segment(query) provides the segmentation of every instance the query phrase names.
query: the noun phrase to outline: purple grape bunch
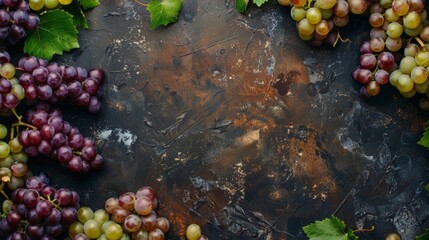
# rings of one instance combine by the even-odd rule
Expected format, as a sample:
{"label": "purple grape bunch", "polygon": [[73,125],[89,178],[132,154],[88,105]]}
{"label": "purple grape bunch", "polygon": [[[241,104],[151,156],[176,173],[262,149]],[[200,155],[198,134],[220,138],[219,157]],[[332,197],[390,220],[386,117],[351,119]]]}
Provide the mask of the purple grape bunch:
{"label": "purple grape bunch", "polygon": [[31,56],[27,56],[20,59],[18,66],[23,72],[19,79],[20,84],[24,87],[26,100],[32,103],[43,101],[53,104],[69,100],[76,105],[86,108],[89,112],[94,113],[99,112],[101,104],[100,99],[102,95],[102,91],[101,86],[104,80],[104,73],[101,69],[97,68],[88,71],[84,68],[58,64],[54,62],[50,63],[42,59]]}
{"label": "purple grape bunch", "polygon": [[38,26],[40,22],[40,19],[38,15],[30,12],[29,2],[25,0],[4,0],[0,2],[0,39],[3,41],[7,41],[12,44],[14,44],[25,37],[28,31],[35,30]]}
{"label": "purple grape bunch", "polygon": [[378,56],[371,50],[369,42],[363,42],[360,48],[359,66],[352,72],[353,79],[362,84],[360,91],[360,95],[363,97],[375,96],[379,94],[381,86],[389,83],[390,73],[398,68],[396,63],[394,55],[390,52],[385,51],[380,53]]}
{"label": "purple grape bunch", "polygon": [[66,231],[71,224],[77,221],[77,210],[80,206],[80,198],[78,192],[63,188],[57,189],[49,185],[49,180],[43,175],[29,177],[26,181],[25,186],[12,192],[10,200],[3,201],[3,214],[0,215],[0,239],[45,239],[43,240],[57,239],[62,233]]}
{"label": "purple grape bunch", "polygon": [[35,129],[24,130],[19,134],[18,139],[24,148],[29,157],[34,157],[40,155],[49,156],[58,161],[62,165],[73,172],[78,172],[87,173],[91,170],[95,170],[102,167],[104,160],[102,156],[97,153],[96,147],[94,142],[91,138],[85,137],[80,133],[78,128],[71,126],[68,122],[63,120],[62,112],[56,108],[52,108],[47,104],[39,104],[33,109],[28,110],[26,116],[29,124],[33,125]]}

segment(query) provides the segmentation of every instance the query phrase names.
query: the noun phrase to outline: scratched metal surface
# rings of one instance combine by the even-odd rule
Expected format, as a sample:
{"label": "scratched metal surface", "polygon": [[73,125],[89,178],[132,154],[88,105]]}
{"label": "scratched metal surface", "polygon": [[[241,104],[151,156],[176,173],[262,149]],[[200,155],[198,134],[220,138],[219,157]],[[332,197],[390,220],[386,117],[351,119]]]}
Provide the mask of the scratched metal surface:
{"label": "scratched metal surface", "polygon": [[358,44],[368,37],[361,19],[354,19],[342,35],[353,40],[334,49],[310,47],[298,38],[294,24],[288,15],[289,9],[271,6],[260,9],[253,8],[244,16],[236,12],[232,1],[186,0],[178,24],[150,31],[148,12],[132,0],[102,1],[102,5],[89,13],[90,29],[81,32],[80,49],[60,57],[56,61],[88,67],[101,66],[106,70],[108,78],[101,112],[96,116],[71,108],[65,117],[87,135],[96,138],[107,163],[102,171],[86,176],[77,176],[46,160],[32,161],[33,169],[48,171],[56,184],[77,189],[82,195],[83,203],[95,208],[102,208],[105,199],[149,184],[156,189],[161,203],[160,214],[169,218],[173,226],[166,239],[182,239],[186,225],[194,222],[202,226],[204,234],[212,239],[305,239],[300,227],[335,213],[353,228],[377,226],[373,232],[360,235],[362,239],[382,239],[387,232],[399,232],[404,239],[411,239],[429,225],[429,198],[421,188],[428,179],[428,151],[415,145],[429,116],[417,110],[415,102],[403,99],[387,87],[379,98],[363,102],[356,94],[358,87],[350,78],[350,73],[357,63]]}

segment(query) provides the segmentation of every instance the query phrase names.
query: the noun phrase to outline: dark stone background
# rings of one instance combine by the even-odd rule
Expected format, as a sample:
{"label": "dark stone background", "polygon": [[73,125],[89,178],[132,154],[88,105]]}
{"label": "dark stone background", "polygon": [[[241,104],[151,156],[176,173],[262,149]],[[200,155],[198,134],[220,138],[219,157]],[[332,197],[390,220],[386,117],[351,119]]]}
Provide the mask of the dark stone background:
{"label": "dark stone background", "polygon": [[342,37],[351,39],[353,43],[342,43],[335,48],[314,48],[299,39],[295,26],[289,15],[289,9],[271,5],[258,9],[253,7],[244,15],[237,14],[233,0],[185,0],[178,23],[154,30],[149,30],[149,13],[142,6],[131,0],[102,1],[101,6],[89,12],[90,29],[81,31],[79,41],[81,48],[56,58],[58,62],[90,68],[98,66],[106,70],[107,78],[101,112],[95,116],[75,107],[68,107],[65,119],[80,128],[84,134],[96,138],[100,153],[107,159],[104,170],[83,176],[70,173],[51,160],[43,159],[32,160],[30,166],[36,172],[44,170],[50,175],[54,184],[75,189],[81,194],[83,204],[95,209],[102,208],[107,198],[148,185],[155,188],[161,203],[159,213],[171,220],[173,226],[166,239],[182,239],[187,224],[198,223],[210,239],[278,239],[306,239],[300,227],[333,214],[344,220],[352,229],[376,227],[373,232],[360,235],[361,239],[383,239],[387,232],[399,232],[403,239],[412,239],[429,225],[429,198],[422,188],[428,181],[428,151],[416,144],[421,135],[429,116],[418,109],[416,99],[404,99],[390,86],[384,86],[379,97],[363,101],[357,94],[359,87],[351,78],[351,72],[357,64],[359,43],[369,38],[369,28],[365,17],[353,17],[348,27],[341,31]]}

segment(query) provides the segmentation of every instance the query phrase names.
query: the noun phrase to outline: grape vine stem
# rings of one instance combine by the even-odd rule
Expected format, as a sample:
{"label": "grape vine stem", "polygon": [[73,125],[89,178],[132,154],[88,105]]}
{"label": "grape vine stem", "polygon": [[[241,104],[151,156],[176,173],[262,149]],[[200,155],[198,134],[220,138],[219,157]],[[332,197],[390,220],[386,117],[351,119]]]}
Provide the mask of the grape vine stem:
{"label": "grape vine stem", "polygon": [[6,182],[2,182],[0,186],[0,193],[8,200],[10,200],[6,193],[5,193],[3,189],[4,189],[5,183]]}
{"label": "grape vine stem", "polygon": [[339,40],[344,43],[344,42],[348,42],[351,43],[353,42],[349,39],[348,38],[344,39],[342,38],[339,32],[337,32],[337,37],[333,45],[333,47],[335,47]]}
{"label": "grape vine stem", "polygon": [[354,233],[359,232],[371,232],[375,230],[375,228],[373,225],[371,228],[367,229],[359,229],[351,231]]}
{"label": "grape vine stem", "polygon": [[137,0],[135,0],[133,1],[140,5],[146,7],[150,6],[149,5],[145,3],[143,3]]}

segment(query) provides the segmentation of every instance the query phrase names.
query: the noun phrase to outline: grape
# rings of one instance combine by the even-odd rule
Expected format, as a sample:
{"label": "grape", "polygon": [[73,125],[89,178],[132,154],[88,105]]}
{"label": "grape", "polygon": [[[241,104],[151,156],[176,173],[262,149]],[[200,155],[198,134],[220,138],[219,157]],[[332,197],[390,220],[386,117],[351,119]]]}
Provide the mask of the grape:
{"label": "grape", "polygon": [[56,8],[57,7],[59,3],[58,0],[45,0],[44,4],[45,8],[52,9]]}
{"label": "grape", "polygon": [[409,3],[408,5],[407,0],[394,0],[392,3],[392,8],[395,13],[399,16],[403,16],[407,14],[409,10]]}
{"label": "grape", "polygon": [[387,28],[386,33],[389,37],[394,38],[398,38],[402,35],[403,31],[403,29],[402,25],[397,22],[392,22],[391,24],[390,22]]}
{"label": "grape", "polygon": [[344,17],[348,15],[349,11],[349,6],[347,2],[348,1],[343,0],[339,0],[333,8],[333,14],[336,16],[340,17]]}
{"label": "grape", "polygon": [[408,13],[403,17],[403,24],[406,28],[413,29],[417,28],[420,25],[421,21],[420,16],[417,12],[413,11],[412,11]]}
{"label": "grape", "polygon": [[389,73],[386,71],[382,69],[378,70],[374,75],[374,79],[378,84],[383,85],[387,84],[389,81]]}
{"label": "grape", "polygon": [[40,201],[39,201],[36,207],[36,211],[38,215],[42,217],[46,217],[49,216],[52,210],[52,204],[47,200],[42,200]]}
{"label": "grape", "polygon": [[398,78],[396,83],[395,85],[400,92],[403,93],[408,92],[412,90],[414,86],[414,83],[411,78],[408,74],[401,74]]}
{"label": "grape", "polygon": [[356,80],[362,84],[366,84],[367,83],[372,79],[373,75],[371,71],[367,69],[360,69],[357,74],[357,76]]}
{"label": "grape", "polygon": [[127,216],[129,216],[131,214],[130,210],[125,209],[118,207],[120,208],[115,209],[112,215],[112,219],[117,223],[124,223],[125,220]]}
{"label": "grape", "polygon": [[367,85],[366,89],[368,94],[368,95],[373,96],[375,96],[379,94],[380,90],[380,86],[378,82],[374,81],[370,81]]}
{"label": "grape", "polygon": [[119,206],[119,207],[124,209],[131,210],[134,206],[135,198],[136,198],[135,194],[131,192],[127,192],[119,196],[118,200]]}
{"label": "grape", "polygon": [[411,78],[416,84],[420,84],[426,81],[428,77],[428,72],[426,68],[420,66],[416,66],[411,72]]}
{"label": "grape", "polygon": [[124,221],[124,227],[127,231],[132,233],[137,231],[140,229],[142,222],[142,220],[136,215],[132,214],[128,216],[127,216],[125,220]]}
{"label": "grape", "polygon": [[310,35],[314,32],[315,28],[315,26],[309,22],[307,18],[305,18],[300,21],[299,20],[298,26],[298,30],[300,34],[306,36]]}
{"label": "grape", "polygon": [[81,222],[77,221],[73,223],[69,226],[68,233],[71,238],[75,237],[76,235],[84,233],[84,231],[83,226],[84,226]]}
{"label": "grape", "polygon": [[187,227],[186,232],[186,237],[190,240],[198,240],[201,236],[201,229],[199,225],[195,224],[191,224]]}
{"label": "grape", "polygon": [[113,223],[106,227],[106,229],[104,231],[107,238],[112,240],[116,240],[121,238],[123,233],[122,227],[118,224],[117,223]]}
{"label": "grape", "polygon": [[309,8],[306,13],[306,17],[309,23],[314,25],[320,22],[322,18],[322,14],[320,10],[318,8],[312,7],[313,8]]}
{"label": "grape", "polygon": [[[415,62],[418,66],[427,67],[429,66],[429,52],[425,51],[421,51],[417,53],[415,57]],[[411,62],[411,61],[412,60],[408,61]],[[401,62],[402,64],[402,61]]]}
{"label": "grape", "polygon": [[15,73],[15,66],[13,64],[9,63],[6,63],[1,66],[0,75],[5,78],[10,79],[14,77]]}
{"label": "grape", "polygon": [[365,0],[349,0],[349,7],[351,12],[355,14],[361,14],[365,12],[367,8],[367,4]]}
{"label": "grape", "polygon": [[32,10],[36,11],[41,10],[44,6],[44,2],[46,1],[42,0],[29,0],[29,5]]}
{"label": "grape", "polygon": [[405,56],[401,61],[399,67],[402,73],[407,74],[411,74],[411,72],[417,65],[416,61],[413,57],[409,56]]}
{"label": "grape", "polygon": [[168,220],[167,219],[163,217],[158,217],[156,223],[156,227],[165,233],[168,232],[169,228],[170,228],[170,224]]}
{"label": "grape", "polygon": [[384,22],[384,16],[382,14],[378,13],[374,13],[372,14],[371,14],[369,18],[369,22],[372,27],[377,28],[382,26]]}
{"label": "grape", "polygon": [[85,235],[92,239],[97,238],[102,234],[102,231],[100,223],[98,221],[91,219],[85,222],[83,227]]}
{"label": "grape", "polygon": [[370,53],[366,53],[360,57],[360,66],[363,68],[367,69],[371,69],[375,67],[377,63],[377,59],[374,55]]}
{"label": "grape", "polygon": [[377,61],[377,66],[382,69],[388,71],[395,65],[395,59],[392,53],[388,52],[383,52],[378,56]]}
{"label": "grape", "polygon": [[107,213],[108,212],[102,209],[100,209],[94,212],[94,220],[98,221],[101,224],[103,224],[109,220],[109,214]]}
{"label": "grape", "polygon": [[153,208],[153,204],[151,200],[147,197],[143,197],[145,196],[136,198],[134,205],[134,210],[141,215],[146,215],[150,214]]}
{"label": "grape", "polygon": [[16,138],[12,138],[8,143],[10,150],[11,153],[17,153],[21,151],[23,147],[19,142],[18,138],[14,137]]}
{"label": "grape", "polygon": [[150,214],[141,217],[141,221],[142,227],[143,229],[149,232],[154,231],[156,228],[157,220],[157,216],[155,212],[153,211],[151,211]]}
{"label": "grape", "polygon": [[330,9],[334,7],[337,2],[336,0],[317,0],[317,2],[316,2],[318,6],[322,9]]}
{"label": "grape", "polygon": [[374,38],[370,40],[370,46],[371,50],[375,52],[379,52],[383,51],[385,44],[384,40],[381,38]]}
{"label": "grape", "polygon": [[82,223],[87,223],[85,222],[94,218],[94,214],[91,208],[87,207],[82,207],[78,210],[77,214],[78,220]]}
{"label": "grape", "polygon": [[395,52],[399,51],[402,47],[402,38],[392,38],[388,37],[385,41],[385,45],[387,49],[393,52]]}
{"label": "grape", "polygon": [[26,234],[30,237],[37,239],[41,238],[42,237],[44,233],[44,229],[42,225],[40,224],[34,224],[36,225],[29,224],[26,228]]}

